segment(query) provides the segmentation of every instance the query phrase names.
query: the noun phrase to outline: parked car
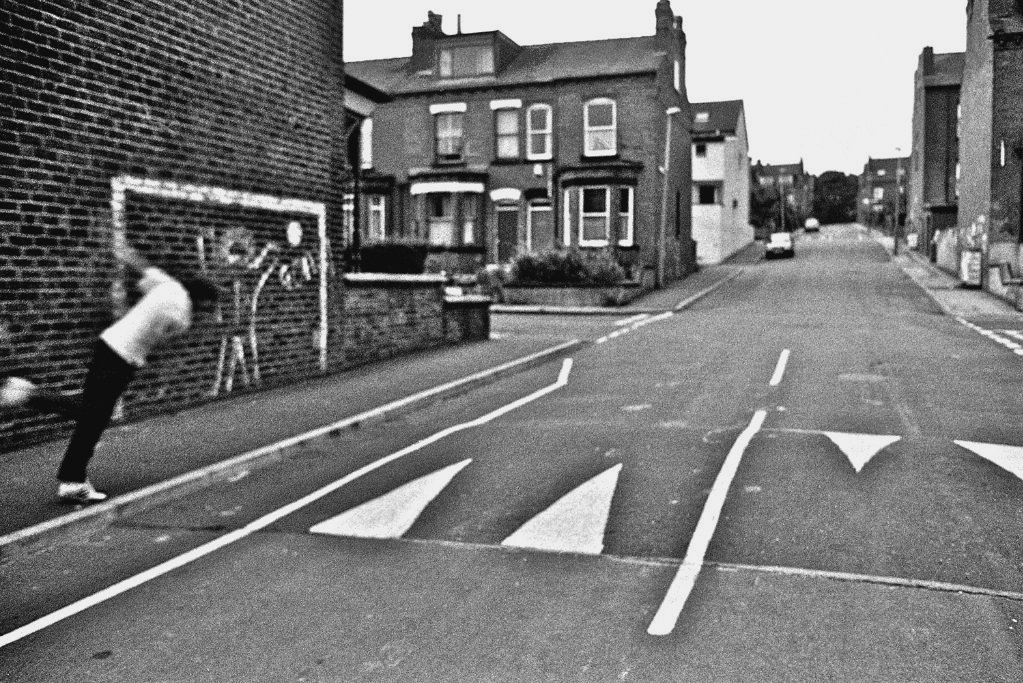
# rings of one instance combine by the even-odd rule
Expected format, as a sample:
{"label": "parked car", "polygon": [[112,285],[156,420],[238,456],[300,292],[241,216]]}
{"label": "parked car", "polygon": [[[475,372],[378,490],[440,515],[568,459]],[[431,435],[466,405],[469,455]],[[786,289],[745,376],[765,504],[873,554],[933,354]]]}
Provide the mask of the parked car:
{"label": "parked car", "polygon": [[794,245],[791,234],[787,232],[777,232],[771,234],[766,244],[766,257],[769,258],[776,256],[794,257]]}
{"label": "parked car", "polygon": [[813,232],[818,232],[820,228],[820,224],[818,219],[812,217],[805,220],[804,231],[808,233]]}

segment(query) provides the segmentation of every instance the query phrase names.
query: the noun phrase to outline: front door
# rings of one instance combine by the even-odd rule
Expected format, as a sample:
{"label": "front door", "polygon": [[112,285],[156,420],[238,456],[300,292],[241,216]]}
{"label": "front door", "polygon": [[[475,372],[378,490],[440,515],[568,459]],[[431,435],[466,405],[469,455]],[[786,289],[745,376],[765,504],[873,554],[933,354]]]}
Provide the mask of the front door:
{"label": "front door", "polygon": [[501,263],[507,262],[516,256],[518,249],[519,227],[519,211],[517,206],[497,206],[497,260]]}

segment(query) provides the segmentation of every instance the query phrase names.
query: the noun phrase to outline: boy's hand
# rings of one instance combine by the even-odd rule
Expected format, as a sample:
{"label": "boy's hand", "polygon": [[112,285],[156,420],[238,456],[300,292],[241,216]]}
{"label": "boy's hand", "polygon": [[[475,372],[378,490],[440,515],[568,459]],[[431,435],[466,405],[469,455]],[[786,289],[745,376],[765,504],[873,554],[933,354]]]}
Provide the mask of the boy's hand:
{"label": "boy's hand", "polygon": [[152,264],[133,247],[124,242],[114,253],[121,262],[135,270],[141,274],[148,268],[152,267]]}

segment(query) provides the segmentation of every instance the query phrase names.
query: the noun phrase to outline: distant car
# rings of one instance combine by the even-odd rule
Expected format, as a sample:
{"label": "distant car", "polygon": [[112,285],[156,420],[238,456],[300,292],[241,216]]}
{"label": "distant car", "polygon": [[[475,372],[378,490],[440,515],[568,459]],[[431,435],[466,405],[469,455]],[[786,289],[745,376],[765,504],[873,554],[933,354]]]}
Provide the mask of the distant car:
{"label": "distant car", "polygon": [[769,258],[776,256],[794,257],[794,246],[791,234],[787,232],[777,232],[771,234],[766,244],[766,257]]}
{"label": "distant car", "polygon": [[818,219],[812,217],[805,220],[804,231],[808,233],[811,232],[818,232],[820,228],[820,224]]}

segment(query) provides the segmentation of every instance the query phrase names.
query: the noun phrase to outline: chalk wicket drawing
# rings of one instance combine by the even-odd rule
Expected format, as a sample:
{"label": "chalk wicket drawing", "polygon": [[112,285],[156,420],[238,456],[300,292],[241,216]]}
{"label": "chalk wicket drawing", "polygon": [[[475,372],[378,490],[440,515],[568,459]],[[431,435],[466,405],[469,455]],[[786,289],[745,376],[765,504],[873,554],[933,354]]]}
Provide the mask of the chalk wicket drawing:
{"label": "chalk wicket drawing", "polygon": [[[127,245],[126,201],[128,192],[154,197],[206,204],[251,208],[291,215],[309,215],[317,219],[318,253],[304,247],[290,258],[276,241],[267,241],[261,250],[257,248],[251,232],[243,227],[231,228],[218,234],[212,229],[202,229],[196,239],[200,266],[207,269],[207,249],[213,245],[219,266],[226,266],[231,274],[232,304],[232,333],[222,335],[212,395],[232,391],[235,377],[240,370],[243,384],[259,380],[259,342],[257,332],[260,298],[266,285],[275,276],[285,290],[294,291],[319,278],[319,324],[315,342],[319,355],[320,370],[325,370],[327,362],[327,333],[328,249],[326,231],[326,209],[323,203],[236,191],[220,188],[125,176],[112,179],[111,209],[114,253],[123,251]],[[303,245],[303,229],[300,221],[290,220],[281,233],[294,254]],[[123,269],[111,292],[116,312],[121,315],[127,308],[125,276]],[[246,354],[246,347],[251,355],[251,363]]]}

